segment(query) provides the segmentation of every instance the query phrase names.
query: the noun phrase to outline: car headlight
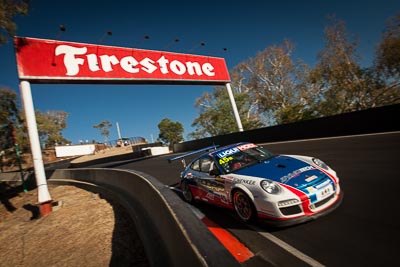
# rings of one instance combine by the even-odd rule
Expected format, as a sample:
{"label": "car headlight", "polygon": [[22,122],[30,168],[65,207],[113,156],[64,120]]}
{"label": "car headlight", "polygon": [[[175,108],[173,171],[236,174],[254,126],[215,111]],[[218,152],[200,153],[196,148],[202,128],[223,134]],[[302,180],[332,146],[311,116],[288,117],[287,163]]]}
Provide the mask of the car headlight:
{"label": "car headlight", "polygon": [[318,166],[326,170],[329,170],[329,168],[327,164],[326,164],[321,160],[316,158],[312,158],[312,161]]}
{"label": "car headlight", "polygon": [[277,183],[270,180],[262,180],[260,183],[261,188],[267,192],[267,193],[274,194],[278,194],[280,192],[280,188],[278,184]]}

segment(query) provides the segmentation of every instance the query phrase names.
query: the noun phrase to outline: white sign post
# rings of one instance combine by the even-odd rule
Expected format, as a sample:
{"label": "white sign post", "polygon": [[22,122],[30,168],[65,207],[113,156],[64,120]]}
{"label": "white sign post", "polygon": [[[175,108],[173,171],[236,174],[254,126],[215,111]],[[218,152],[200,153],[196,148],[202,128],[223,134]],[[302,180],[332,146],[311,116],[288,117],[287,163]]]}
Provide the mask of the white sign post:
{"label": "white sign post", "polygon": [[234,99],[233,93],[229,82],[228,84],[227,82],[226,87],[228,92],[229,98],[231,103],[235,118],[238,128],[238,129],[241,133],[243,130],[243,128],[240,117],[238,112],[236,103]]}
{"label": "white sign post", "polygon": [[28,133],[30,141],[32,155],[37,188],[38,188],[38,200],[40,207],[41,215],[44,216],[48,215],[52,210],[52,199],[50,195],[48,190],[44,166],[42,156],[36,121],[34,108],[31,91],[30,83],[27,81],[20,81],[20,90],[28,129]]}

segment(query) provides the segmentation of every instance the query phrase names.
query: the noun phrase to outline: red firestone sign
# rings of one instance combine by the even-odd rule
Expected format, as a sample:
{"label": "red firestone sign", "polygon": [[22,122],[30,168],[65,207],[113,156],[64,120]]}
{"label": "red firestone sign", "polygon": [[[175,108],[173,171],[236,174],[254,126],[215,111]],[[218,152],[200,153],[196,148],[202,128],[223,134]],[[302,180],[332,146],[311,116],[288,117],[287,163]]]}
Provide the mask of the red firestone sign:
{"label": "red firestone sign", "polygon": [[223,85],[230,82],[229,73],[223,58],[149,50],[126,48],[50,40],[22,37],[15,37],[14,41],[19,79],[29,81],[33,83],[101,83],[160,84],[202,84]]}

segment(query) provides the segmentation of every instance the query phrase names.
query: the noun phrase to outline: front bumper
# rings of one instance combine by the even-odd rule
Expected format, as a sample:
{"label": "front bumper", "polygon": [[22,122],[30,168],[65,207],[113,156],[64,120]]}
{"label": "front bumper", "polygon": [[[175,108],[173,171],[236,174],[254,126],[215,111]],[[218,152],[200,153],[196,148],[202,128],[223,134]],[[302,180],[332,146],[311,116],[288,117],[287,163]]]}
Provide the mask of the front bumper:
{"label": "front bumper", "polygon": [[343,192],[342,189],[337,199],[332,205],[325,209],[321,211],[311,215],[302,215],[304,216],[288,219],[284,219],[264,218],[260,218],[264,224],[274,227],[285,227],[303,223],[309,221],[314,220],[318,218],[326,215],[330,213],[340,206],[343,200]]}

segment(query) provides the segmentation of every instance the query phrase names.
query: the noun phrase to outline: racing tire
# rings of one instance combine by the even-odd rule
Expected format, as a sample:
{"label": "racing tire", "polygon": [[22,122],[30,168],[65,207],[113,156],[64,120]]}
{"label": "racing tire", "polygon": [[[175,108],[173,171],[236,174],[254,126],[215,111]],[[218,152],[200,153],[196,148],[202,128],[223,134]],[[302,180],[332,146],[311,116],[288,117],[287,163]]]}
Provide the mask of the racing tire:
{"label": "racing tire", "polygon": [[188,181],[183,180],[182,182],[181,180],[181,184],[180,186],[182,191],[182,195],[185,201],[189,203],[194,203],[194,198],[189,185],[187,182]]}
{"label": "racing tire", "polygon": [[257,217],[257,213],[253,203],[246,193],[240,190],[237,190],[233,192],[233,203],[236,213],[240,220],[247,223],[247,222],[251,222],[255,221]]}

